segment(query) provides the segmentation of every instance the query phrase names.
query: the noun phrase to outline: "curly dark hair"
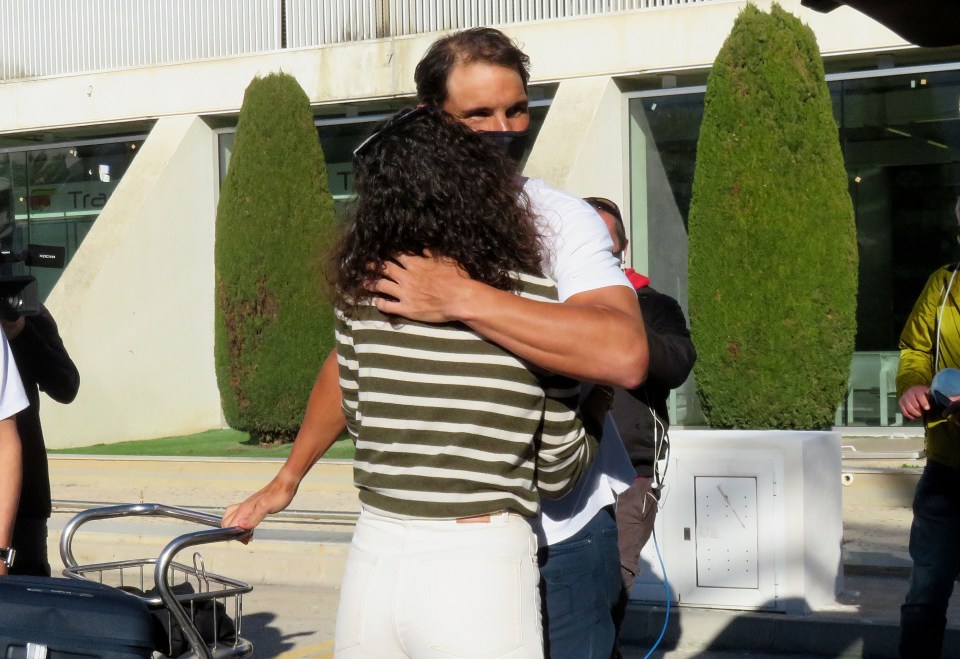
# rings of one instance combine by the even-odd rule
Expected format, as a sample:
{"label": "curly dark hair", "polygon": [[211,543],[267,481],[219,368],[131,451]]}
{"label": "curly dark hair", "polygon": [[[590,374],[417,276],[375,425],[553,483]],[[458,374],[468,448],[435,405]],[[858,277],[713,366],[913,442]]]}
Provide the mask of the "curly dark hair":
{"label": "curly dark hair", "polygon": [[439,109],[422,107],[400,120],[395,116],[357,151],[355,163],[357,197],[353,215],[333,253],[328,273],[334,305],[353,316],[357,306],[373,296],[362,284],[398,254],[422,255],[427,249],[435,256],[453,258],[474,279],[503,290],[517,290],[515,272],[540,273],[542,247],[535,220],[516,167],[501,147],[475,133]]}
{"label": "curly dark hair", "polygon": [[518,48],[515,42],[497,29],[486,27],[481,27],[460,31],[436,40],[416,66],[414,77],[419,101],[424,104],[442,107],[447,98],[447,79],[456,64],[471,64],[477,62],[505,67],[517,71],[526,92],[529,76],[529,57]]}

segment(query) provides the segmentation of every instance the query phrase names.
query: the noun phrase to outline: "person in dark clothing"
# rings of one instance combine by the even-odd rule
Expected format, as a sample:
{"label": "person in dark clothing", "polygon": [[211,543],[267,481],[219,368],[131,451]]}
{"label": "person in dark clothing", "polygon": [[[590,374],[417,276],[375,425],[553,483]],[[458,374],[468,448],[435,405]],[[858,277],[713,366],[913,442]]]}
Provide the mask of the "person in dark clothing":
{"label": "person in dark clothing", "polygon": [[[660,480],[656,462],[666,457],[669,423],[667,403],[671,390],[681,386],[691,372],[696,358],[696,353],[686,321],[680,306],[676,300],[651,288],[647,277],[627,268],[625,272],[636,290],[648,339],[649,351],[649,369],[647,378],[641,386],[630,390],[616,388],[611,413],[620,436],[636,472],[636,478],[630,487],[619,495],[616,507],[616,516],[623,588],[617,623],[619,627],[630,590],[638,574],[640,553],[652,533],[658,507]],[[606,198],[590,197],[584,200],[595,208],[607,226],[614,241],[614,254],[623,258],[628,242],[619,207]]]}
{"label": "person in dark clothing", "polygon": [[13,534],[12,544],[17,553],[15,563],[9,573],[50,577],[51,571],[47,549],[47,522],[51,513],[51,491],[45,444],[40,419],[39,392],[43,391],[55,401],[66,404],[73,401],[79,389],[79,372],[67,352],[59,335],[57,326],[49,311],[42,307],[38,315],[22,316],[9,309],[0,320],[0,324],[9,342],[29,403],[28,407],[16,415],[16,424],[22,445],[23,476],[20,496]]}
{"label": "person in dark clothing", "polygon": [[656,462],[666,457],[669,423],[667,401],[671,390],[681,386],[691,372],[696,355],[682,310],[676,300],[647,286],[636,289],[649,336],[656,337],[648,340],[651,347],[650,374],[642,386],[628,391],[623,389],[615,390],[612,415],[637,476],[631,487],[619,495],[616,512],[622,573],[626,595],[630,592],[639,569],[639,556],[652,532],[658,506],[660,478]]}

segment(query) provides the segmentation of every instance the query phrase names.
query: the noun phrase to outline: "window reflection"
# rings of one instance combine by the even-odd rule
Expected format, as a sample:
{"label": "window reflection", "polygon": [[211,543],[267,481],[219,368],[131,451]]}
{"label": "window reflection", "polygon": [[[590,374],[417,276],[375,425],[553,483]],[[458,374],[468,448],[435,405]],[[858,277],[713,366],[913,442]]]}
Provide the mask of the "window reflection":
{"label": "window reflection", "polygon": [[[0,248],[18,254],[24,252],[29,244],[53,245],[65,248],[65,263],[69,262],[122,178],[143,142],[142,136],[131,139],[101,140],[18,150],[11,149],[0,152]],[[41,298],[45,300],[63,271],[59,269],[15,265],[5,267],[9,274],[30,274],[37,279]]]}

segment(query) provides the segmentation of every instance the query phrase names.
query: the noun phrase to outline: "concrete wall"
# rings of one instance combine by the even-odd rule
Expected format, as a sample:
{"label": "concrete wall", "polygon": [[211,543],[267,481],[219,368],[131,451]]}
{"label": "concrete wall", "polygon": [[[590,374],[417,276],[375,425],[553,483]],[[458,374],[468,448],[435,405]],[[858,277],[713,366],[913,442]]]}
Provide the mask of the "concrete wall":
{"label": "concrete wall", "polygon": [[566,80],[561,82],[524,171],[526,175],[542,178],[554,186],[580,196],[602,196],[614,200],[626,211],[627,169],[624,157],[626,153],[624,146],[628,137],[625,115],[626,105],[618,88],[611,77],[601,76]]}
{"label": "concrete wall", "polygon": [[69,407],[43,400],[43,423],[48,446],[61,447],[190,433],[221,426],[219,395],[213,368],[213,260],[216,177],[214,134],[199,117],[167,117],[158,122],[46,303],[80,372],[81,385],[78,397]]}
{"label": "concrete wall", "polygon": [[[437,34],[426,35],[137,69],[0,83],[5,102],[0,107],[0,134],[159,119],[158,123],[47,302],[81,371],[82,385],[77,401],[66,408],[44,400],[43,417],[50,445],[59,447],[186,433],[218,426],[222,423],[213,366],[213,251],[217,170],[214,136],[199,116],[237,113],[247,84],[255,76],[281,70],[296,76],[314,105],[412,95],[414,65]],[[527,171],[579,195],[603,195],[619,201],[629,224],[626,106],[614,81],[615,76],[710,66],[743,2],[736,1],[504,27],[531,56],[533,82],[562,81]],[[906,47],[903,41],[868,18],[845,8],[824,16],[801,8],[797,0],[780,3],[813,26],[825,54]]]}
{"label": "concrete wall", "polygon": [[[172,115],[230,113],[239,109],[245,87],[254,76],[282,70],[297,78],[314,104],[413,94],[413,68],[436,34],[398,38],[145,68],[0,83],[6,100],[0,113],[0,133],[113,123]],[[730,2],[507,26],[502,29],[517,40],[531,57],[533,82],[710,66],[744,1]],[[844,7],[826,15],[800,8],[800,0],[779,3],[812,25],[824,54],[907,47],[902,39],[859,13]],[[759,0],[756,4],[768,8],[772,0]]]}

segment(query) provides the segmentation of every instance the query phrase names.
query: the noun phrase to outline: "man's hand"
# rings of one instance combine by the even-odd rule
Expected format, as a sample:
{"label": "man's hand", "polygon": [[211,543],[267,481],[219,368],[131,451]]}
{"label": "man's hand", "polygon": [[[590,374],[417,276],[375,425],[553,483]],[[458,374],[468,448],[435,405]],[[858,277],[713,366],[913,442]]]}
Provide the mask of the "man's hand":
{"label": "man's hand", "polygon": [[899,407],[905,418],[909,420],[913,420],[921,418],[924,413],[930,410],[930,390],[929,386],[923,385],[916,385],[906,390],[899,400]]}
{"label": "man's hand", "polygon": [[367,289],[390,298],[380,297],[376,299],[376,305],[381,312],[400,316],[412,320],[431,323],[446,322],[457,319],[453,304],[464,297],[465,288],[473,282],[462,268],[452,259],[431,256],[428,251],[425,256],[401,255],[396,257],[397,263],[387,262],[378,277],[370,280]]}
{"label": "man's hand", "polygon": [[12,321],[0,317],[0,327],[8,340],[12,340],[18,336],[24,329],[26,321],[24,316],[19,316],[16,320]]}
{"label": "man's hand", "polygon": [[252,530],[269,514],[280,512],[290,505],[297,491],[298,485],[289,481],[281,471],[271,482],[239,504],[230,505],[226,510],[221,522],[221,527],[239,527],[245,529]]}

